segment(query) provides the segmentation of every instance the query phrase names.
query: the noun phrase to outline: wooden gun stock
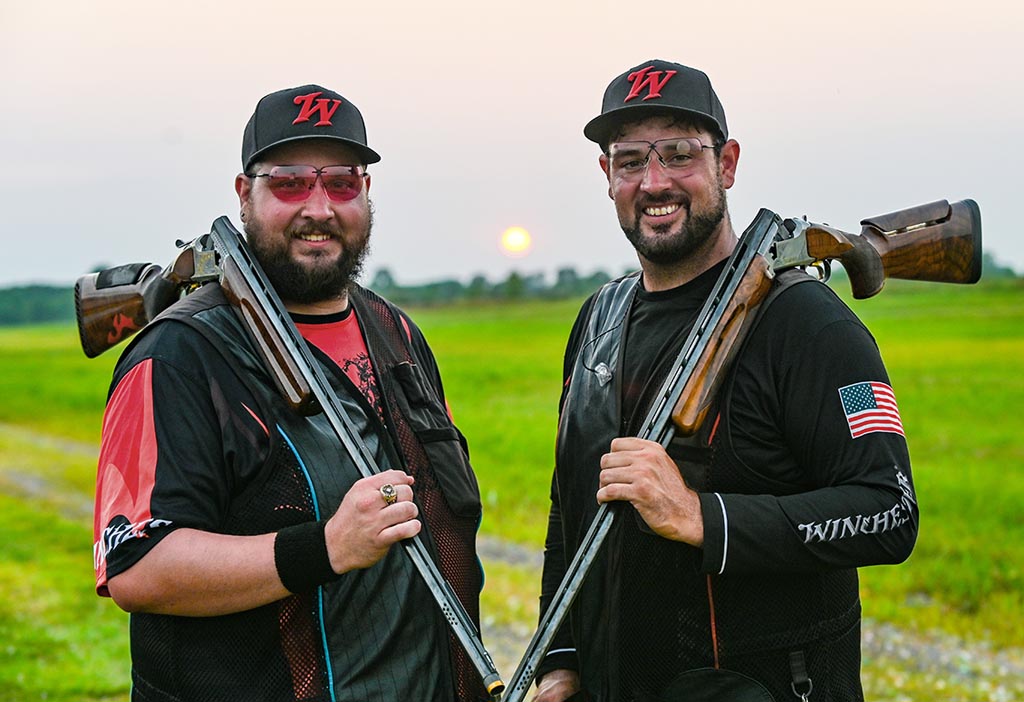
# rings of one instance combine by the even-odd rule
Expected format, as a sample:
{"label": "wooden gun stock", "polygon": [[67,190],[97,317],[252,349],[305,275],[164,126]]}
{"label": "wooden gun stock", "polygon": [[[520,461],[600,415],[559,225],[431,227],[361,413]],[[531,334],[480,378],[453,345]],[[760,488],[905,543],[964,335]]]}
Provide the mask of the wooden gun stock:
{"label": "wooden gun stock", "polygon": [[179,298],[182,290],[193,277],[195,269],[193,251],[187,248],[164,270],[154,263],[128,264],[82,276],[76,282],[74,289],[75,310],[81,345],[87,357],[93,358],[131,336]]}
{"label": "wooden gun stock", "polygon": [[969,284],[980,280],[982,255],[980,210],[976,202],[968,199],[950,204],[944,200],[863,220],[861,235],[853,235],[822,225],[813,224],[806,230],[808,254],[817,260],[839,260],[849,275],[854,297],[860,299],[871,297],[881,290],[886,278]]}
{"label": "wooden gun stock", "polygon": [[[849,276],[854,297],[860,299],[871,297],[881,290],[887,277],[902,279],[969,284],[977,282],[981,274],[981,234],[980,211],[973,199],[951,204],[943,200],[863,220],[861,235],[852,235],[824,225],[812,224],[805,231],[808,255],[818,261],[840,260]],[[766,259],[757,259],[745,273],[735,296],[728,304],[681,395],[672,417],[678,433],[686,437],[694,434],[701,425],[723,377],[770,287],[773,274]]]}

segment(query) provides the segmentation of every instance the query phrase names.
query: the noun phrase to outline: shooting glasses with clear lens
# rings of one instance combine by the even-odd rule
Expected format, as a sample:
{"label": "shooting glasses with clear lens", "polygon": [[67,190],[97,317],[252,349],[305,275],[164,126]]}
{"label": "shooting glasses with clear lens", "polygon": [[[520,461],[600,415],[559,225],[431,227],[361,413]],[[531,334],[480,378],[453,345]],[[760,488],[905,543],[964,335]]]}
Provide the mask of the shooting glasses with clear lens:
{"label": "shooting glasses with clear lens", "polygon": [[681,173],[691,169],[700,162],[704,149],[714,149],[713,145],[705,145],[699,139],[692,137],[677,137],[653,142],[641,141],[625,141],[612,143],[609,147],[609,156],[612,170],[621,177],[629,179],[640,178],[645,171],[653,153],[657,158],[661,166],[672,171]]}
{"label": "shooting glasses with clear lens", "polygon": [[269,189],[276,198],[285,202],[301,202],[309,198],[319,177],[328,198],[335,202],[349,201],[357,197],[361,191],[363,182],[367,175],[361,166],[337,165],[318,168],[308,165],[273,166],[268,173],[248,173],[247,176],[253,178],[266,178]]}

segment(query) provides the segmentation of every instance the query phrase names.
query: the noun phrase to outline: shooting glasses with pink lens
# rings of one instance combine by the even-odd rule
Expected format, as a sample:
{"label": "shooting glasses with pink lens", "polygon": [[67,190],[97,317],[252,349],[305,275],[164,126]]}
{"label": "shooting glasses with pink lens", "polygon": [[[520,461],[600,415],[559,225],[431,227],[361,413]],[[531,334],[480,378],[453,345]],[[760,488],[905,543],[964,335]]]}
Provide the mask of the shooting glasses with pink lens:
{"label": "shooting glasses with pink lens", "polygon": [[368,175],[364,171],[362,166],[336,165],[318,168],[308,165],[273,166],[267,173],[246,173],[249,178],[265,178],[269,189],[276,198],[284,202],[301,202],[309,198],[319,179],[328,198],[335,202],[345,202],[356,198],[361,192],[364,180]]}

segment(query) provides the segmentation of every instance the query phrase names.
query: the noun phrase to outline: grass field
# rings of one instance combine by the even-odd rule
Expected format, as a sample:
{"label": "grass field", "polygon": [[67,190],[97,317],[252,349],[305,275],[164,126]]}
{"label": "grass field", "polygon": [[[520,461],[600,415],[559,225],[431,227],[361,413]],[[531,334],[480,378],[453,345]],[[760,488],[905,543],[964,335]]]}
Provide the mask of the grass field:
{"label": "grass field", "polygon": [[[1000,647],[1019,646],[1024,594],[1024,425],[1020,413],[1024,403],[1024,287],[1016,282],[963,287],[890,283],[884,294],[853,306],[875,334],[892,377],[908,437],[922,516],[920,541],[907,565],[861,570],[866,616],[903,627],[945,631]],[[90,361],[81,354],[73,327],[0,328],[0,580],[0,700],[123,700],[127,692],[127,617],[92,593],[90,504],[101,415],[114,354]],[[455,418],[467,436],[486,502],[482,534],[540,550],[544,535],[563,347],[579,301],[411,310],[436,351]],[[484,607],[499,624],[533,625],[536,591],[535,572],[498,565],[488,570]]]}

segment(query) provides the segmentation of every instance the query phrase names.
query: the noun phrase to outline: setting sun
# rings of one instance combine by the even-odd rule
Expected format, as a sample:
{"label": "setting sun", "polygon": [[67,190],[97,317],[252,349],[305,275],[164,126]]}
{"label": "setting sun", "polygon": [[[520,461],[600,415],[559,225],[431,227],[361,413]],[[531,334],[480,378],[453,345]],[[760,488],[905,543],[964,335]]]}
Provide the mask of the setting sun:
{"label": "setting sun", "polygon": [[509,256],[516,257],[524,256],[529,252],[532,243],[530,234],[527,230],[521,227],[510,227],[503,232],[501,239],[501,247],[504,254]]}

